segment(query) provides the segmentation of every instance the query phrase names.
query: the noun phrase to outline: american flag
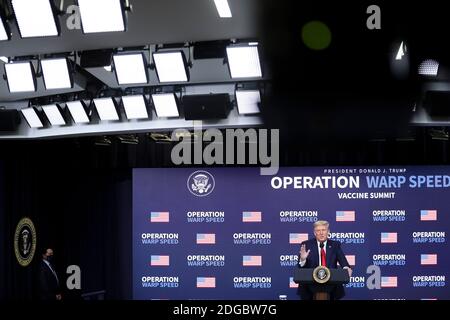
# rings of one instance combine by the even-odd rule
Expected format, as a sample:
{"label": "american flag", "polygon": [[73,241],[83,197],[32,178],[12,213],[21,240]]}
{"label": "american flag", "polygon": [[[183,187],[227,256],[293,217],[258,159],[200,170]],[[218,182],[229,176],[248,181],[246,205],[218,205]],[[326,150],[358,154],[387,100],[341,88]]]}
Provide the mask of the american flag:
{"label": "american flag", "polygon": [[397,287],[397,277],[382,277],[381,280],[381,287],[384,288],[392,288]]}
{"label": "american flag", "polygon": [[381,243],[397,243],[397,233],[390,233],[385,232],[381,233]]}
{"label": "american flag", "polygon": [[348,262],[351,266],[355,266],[355,262],[356,258],[355,255],[346,255],[346,258]]}
{"label": "american flag", "polygon": [[262,256],[243,256],[243,266],[262,266]]}
{"label": "american flag", "polygon": [[336,221],[339,222],[351,222],[355,221],[355,211],[336,211]]}
{"label": "american flag", "polygon": [[262,220],[262,213],[260,212],[248,211],[244,211],[242,214],[242,221],[245,222],[261,222]]}
{"label": "american flag", "polygon": [[151,216],[150,221],[153,222],[169,222],[169,212],[151,212]]}
{"label": "american flag", "polygon": [[289,243],[292,244],[300,244],[303,242],[308,240],[308,234],[306,233],[290,233],[289,236]]}
{"label": "american flag", "polygon": [[167,255],[152,255],[151,258],[151,266],[169,266],[170,264],[170,257]]}
{"label": "american flag", "polygon": [[421,254],[421,265],[437,265],[437,254]]}
{"label": "american flag", "polygon": [[196,238],[196,243],[199,244],[215,244],[215,236],[217,236],[213,233],[214,234],[209,234],[197,233]]}
{"label": "american flag", "polygon": [[197,281],[196,286],[198,288],[215,288],[216,286],[216,278],[214,277],[197,277]]}
{"label": "american flag", "polygon": [[289,280],[289,288],[298,288],[299,285],[296,283],[294,281],[293,277],[290,277]]}
{"label": "american flag", "polygon": [[420,220],[423,221],[437,221],[437,210],[421,210]]}

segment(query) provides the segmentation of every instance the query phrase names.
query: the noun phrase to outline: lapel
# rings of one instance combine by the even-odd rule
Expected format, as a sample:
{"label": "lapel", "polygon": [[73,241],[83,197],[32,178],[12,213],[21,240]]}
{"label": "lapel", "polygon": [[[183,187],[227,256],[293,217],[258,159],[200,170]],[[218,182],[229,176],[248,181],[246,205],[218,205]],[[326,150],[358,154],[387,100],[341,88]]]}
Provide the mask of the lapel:
{"label": "lapel", "polygon": [[311,260],[314,267],[315,267],[319,265],[319,257],[317,241],[314,238],[314,241],[313,241],[310,253],[310,256],[312,253]]}
{"label": "lapel", "polygon": [[330,258],[331,260],[332,250],[332,246],[330,240],[327,240],[326,257],[326,263],[328,268],[332,267],[331,266],[331,262]]}

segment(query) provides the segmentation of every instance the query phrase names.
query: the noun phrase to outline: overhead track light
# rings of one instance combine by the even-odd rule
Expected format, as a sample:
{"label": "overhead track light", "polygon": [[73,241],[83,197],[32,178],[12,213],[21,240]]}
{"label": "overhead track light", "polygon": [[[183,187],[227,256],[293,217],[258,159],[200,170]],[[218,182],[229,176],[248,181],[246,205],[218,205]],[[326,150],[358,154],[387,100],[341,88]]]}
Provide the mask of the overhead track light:
{"label": "overhead track light", "polygon": [[56,17],[56,10],[50,0],[11,0],[11,2],[18,26],[20,35],[23,38],[40,37],[59,36],[59,29]]}
{"label": "overhead track light", "polygon": [[56,89],[68,89],[73,87],[72,73],[69,66],[70,61],[66,58],[58,58],[54,59],[45,59],[41,60],[41,64],[43,77],[45,86],[47,90]]}
{"label": "overhead track light", "polygon": [[21,111],[30,128],[43,128],[44,126],[43,122],[38,114],[38,112],[36,108],[32,107],[24,109],[21,110]]}
{"label": "overhead track light", "polygon": [[91,33],[112,32],[121,32],[125,31],[125,6],[122,0],[78,0],[78,4],[80,12],[81,22],[83,32],[87,34]]}
{"label": "overhead track light", "polygon": [[123,106],[127,117],[127,119],[131,120],[134,119],[148,119],[149,117],[147,109],[147,103],[145,97],[142,95],[135,95],[131,96],[123,96],[122,99]]}
{"label": "overhead track light", "polygon": [[158,78],[160,83],[177,82],[184,82],[188,81],[188,72],[186,59],[183,51],[167,51],[165,52],[157,52],[153,53],[153,58],[155,65]]}
{"label": "overhead track light", "polygon": [[255,78],[262,77],[262,74],[258,50],[258,48],[256,45],[235,45],[226,47],[229,68],[232,79],[239,78]]}
{"label": "overhead track light", "polygon": [[113,56],[114,66],[116,73],[117,80],[119,85],[140,84],[144,84],[148,82],[148,78],[147,69],[145,58],[142,53],[135,54],[131,54],[117,54]]}
{"label": "overhead track light", "polygon": [[84,102],[82,101],[74,101],[70,102],[67,102],[66,104],[73,119],[76,124],[85,124],[90,122],[88,108]]}
{"label": "overhead track light", "polygon": [[27,92],[31,92],[36,91],[36,85],[35,72],[32,63],[28,61],[29,62],[18,62],[8,63],[4,65],[6,78],[7,79],[9,91],[12,93]]}
{"label": "overhead track light", "polygon": [[94,103],[100,118],[100,120],[107,121],[115,121],[120,120],[118,112],[117,104],[114,98],[97,98],[99,99],[94,99]]}
{"label": "overhead track light", "polygon": [[42,106],[42,109],[47,117],[47,118],[52,126],[57,126],[66,125],[66,122],[62,114],[62,110],[59,105],[55,104],[51,105]]}
{"label": "overhead track light", "polygon": [[158,117],[179,117],[179,113],[177,103],[176,97],[174,93],[162,93],[158,94],[153,94],[152,96],[153,104],[155,108],[156,113]]}

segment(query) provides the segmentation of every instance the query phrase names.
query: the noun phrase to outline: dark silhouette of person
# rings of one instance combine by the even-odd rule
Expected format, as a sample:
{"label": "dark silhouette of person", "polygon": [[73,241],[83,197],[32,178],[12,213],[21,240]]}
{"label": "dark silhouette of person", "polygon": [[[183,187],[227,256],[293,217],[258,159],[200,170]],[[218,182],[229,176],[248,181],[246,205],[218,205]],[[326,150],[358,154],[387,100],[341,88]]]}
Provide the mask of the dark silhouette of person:
{"label": "dark silhouette of person", "polygon": [[42,252],[42,261],[40,262],[39,271],[38,281],[39,287],[39,300],[61,300],[62,298],[60,287],[60,280],[58,277],[53,264],[52,264],[54,252],[51,248],[45,248]]}

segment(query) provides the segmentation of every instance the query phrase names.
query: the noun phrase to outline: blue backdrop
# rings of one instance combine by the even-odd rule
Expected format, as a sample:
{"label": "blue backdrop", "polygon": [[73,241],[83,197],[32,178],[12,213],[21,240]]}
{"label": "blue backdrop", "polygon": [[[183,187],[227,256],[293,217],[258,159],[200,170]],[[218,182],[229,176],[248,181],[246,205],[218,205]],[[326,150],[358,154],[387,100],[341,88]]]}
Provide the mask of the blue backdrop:
{"label": "blue backdrop", "polygon": [[[445,280],[449,273],[449,247],[445,237],[450,227],[450,175],[450,167],[439,167],[301,168],[281,168],[277,176],[259,176],[259,168],[157,169],[134,169],[133,174],[133,292],[135,299],[279,299],[279,295],[287,295],[287,299],[298,299],[292,278],[301,241],[312,237],[312,223],[318,220],[330,221],[331,239],[342,241],[343,249],[354,269],[353,276],[346,289],[346,299],[450,299],[450,293]],[[380,266],[381,278],[366,272],[370,265]],[[381,288],[369,289],[367,283],[378,280]]]}

